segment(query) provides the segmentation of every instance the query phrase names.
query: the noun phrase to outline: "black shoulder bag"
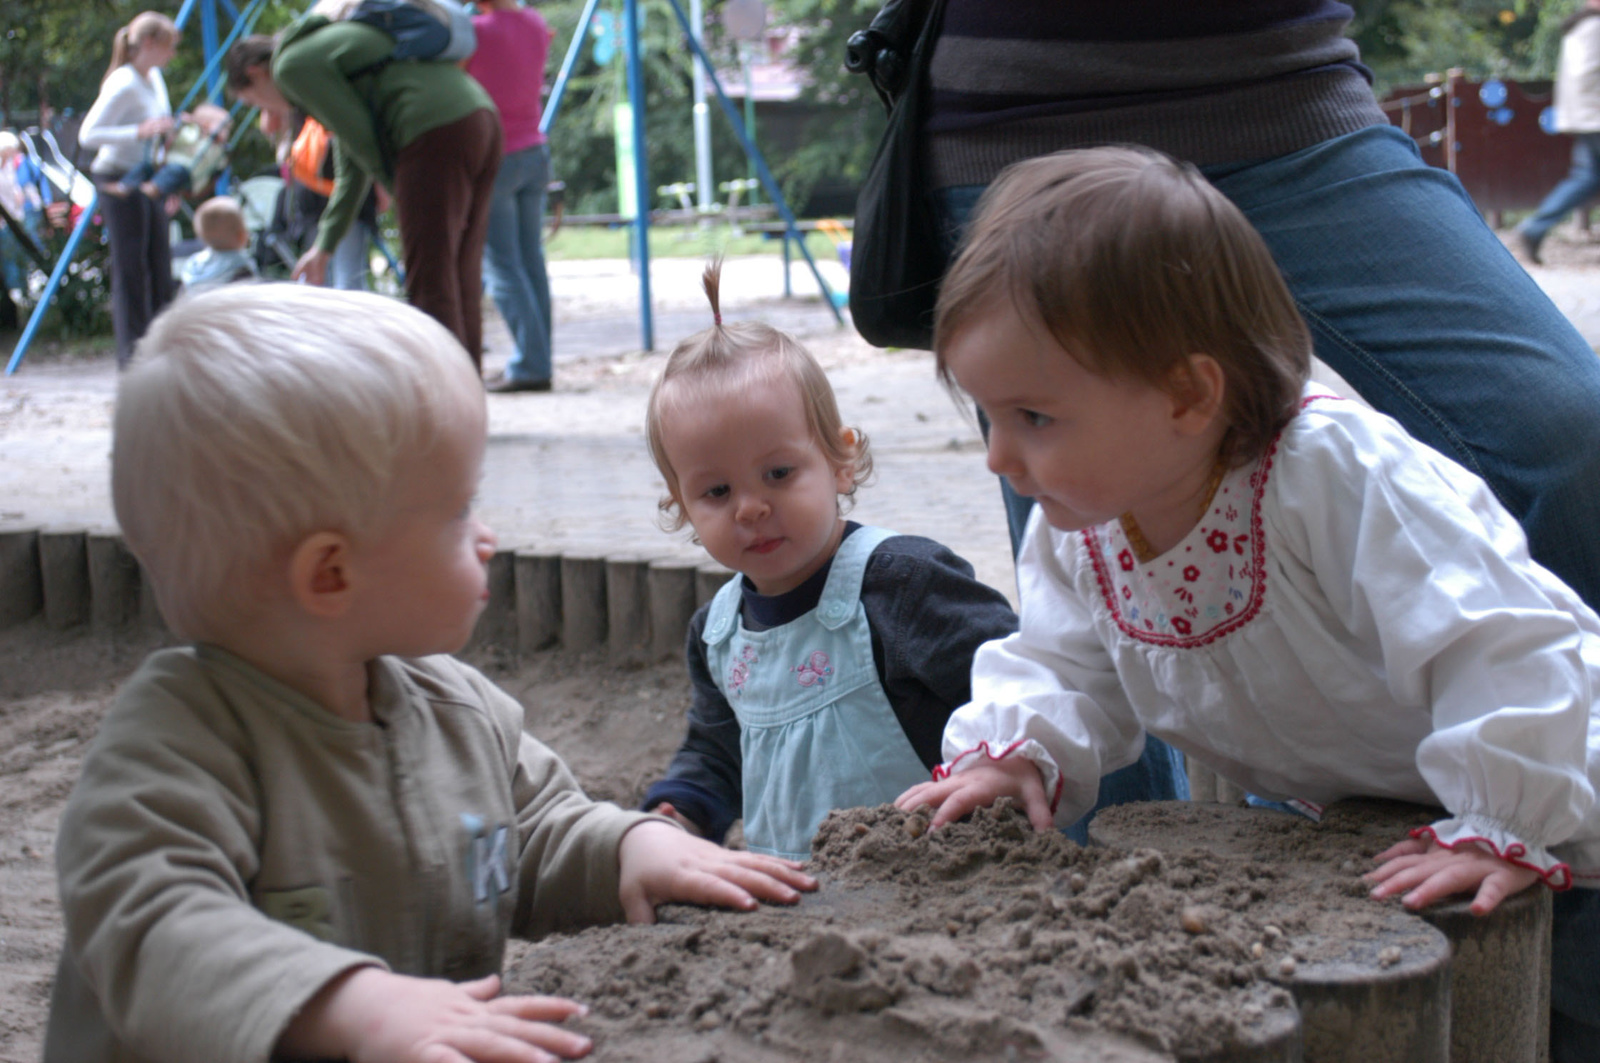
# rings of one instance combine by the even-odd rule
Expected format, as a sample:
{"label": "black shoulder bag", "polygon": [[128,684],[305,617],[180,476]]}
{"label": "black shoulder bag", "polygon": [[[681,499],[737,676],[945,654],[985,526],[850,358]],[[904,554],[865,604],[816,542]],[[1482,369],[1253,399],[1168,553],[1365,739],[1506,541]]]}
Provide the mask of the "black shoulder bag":
{"label": "black shoulder bag", "polygon": [[883,347],[931,348],[934,311],[940,283],[948,263],[934,207],[922,174],[921,133],[928,90],[928,67],[941,24],[945,0],[890,0],[867,29],[850,37],[846,68],[868,75],[889,110],[889,124],[858,195],[851,252],[849,304],[855,329],[870,343]]}

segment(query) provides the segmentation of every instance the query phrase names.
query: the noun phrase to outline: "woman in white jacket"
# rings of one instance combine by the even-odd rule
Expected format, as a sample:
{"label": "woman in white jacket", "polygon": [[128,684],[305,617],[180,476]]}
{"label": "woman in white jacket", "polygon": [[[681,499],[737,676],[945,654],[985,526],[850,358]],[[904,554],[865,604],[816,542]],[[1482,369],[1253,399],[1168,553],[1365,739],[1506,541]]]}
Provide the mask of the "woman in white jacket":
{"label": "woman in white jacket", "polygon": [[[116,32],[111,60],[98,96],[78,131],[80,144],[97,150],[90,169],[98,185],[114,182],[144,161],[155,140],[169,132],[174,123],[161,68],[174,54],[179,34],[174,22],[165,15],[146,10]],[[119,367],[125,367],[150,322],[174,295],[167,213],[162,203],[138,193],[121,198],[104,194],[98,201],[110,243],[112,313]]]}

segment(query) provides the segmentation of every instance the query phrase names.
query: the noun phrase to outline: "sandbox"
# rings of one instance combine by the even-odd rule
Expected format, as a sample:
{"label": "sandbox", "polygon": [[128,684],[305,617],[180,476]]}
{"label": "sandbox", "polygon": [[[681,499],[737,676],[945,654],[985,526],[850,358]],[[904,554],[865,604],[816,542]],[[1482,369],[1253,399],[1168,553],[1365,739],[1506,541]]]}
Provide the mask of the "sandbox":
{"label": "sandbox", "polygon": [[[1540,1059],[1527,1017],[1543,1006],[1536,974],[1531,987],[1513,977],[1474,1001],[1482,1030],[1500,1030],[1479,1055],[1452,1055],[1449,1044],[1452,962],[1447,933],[1392,903],[1373,903],[1359,874],[1423,812],[1402,807],[1337,806],[1320,825],[1280,814],[1218,805],[1140,805],[1137,818],[1106,818],[1096,840],[1139,834],[1134,846],[1080,848],[1056,833],[1036,834],[1020,814],[1004,806],[931,833],[925,817],[884,807],[834,813],[814,842],[812,866],[824,887],[797,907],[738,914],[668,906],[654,927],[612,927],[553,937],[533,947],[507,975],[512,989],[576,996],[592,1009],[577,1026],[595,1038],[597,1060],[711,1063],[865,1060],[1205,1061],[1211,1063]],[[1548,896],[1541,888],[1500,916],[1467,926],[1477,958],[1463,966],[1481,970],[1548,936]],[[1526,1003],[1506,986],[1534,993]]]}

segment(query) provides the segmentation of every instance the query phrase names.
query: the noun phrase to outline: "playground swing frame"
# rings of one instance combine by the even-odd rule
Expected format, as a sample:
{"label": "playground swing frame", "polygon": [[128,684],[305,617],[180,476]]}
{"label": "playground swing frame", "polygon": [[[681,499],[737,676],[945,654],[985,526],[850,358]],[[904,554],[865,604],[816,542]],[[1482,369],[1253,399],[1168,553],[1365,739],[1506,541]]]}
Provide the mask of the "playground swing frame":
{"label": "playground swing frame", "polygon": [[[242,13],[229,0],[185,0],[174,22],[181,32],[196,9],[200,12],[204,65],[201,75],[189,89],[178,108],[180,114],[192,102],[203,84],[208,86],[207,97],[220,104],[222,95],[221,64],[227,50],[237,38],[255,24],[266,0],[249,0]],[[4,374],[13,375],[20,365],[93,219],[99,203],[99,191],[90,180],[91,193],[86,203],[80,205],[80,215],[12,353]],[[219,41],[217,34],[219,5],[233,18],[233,25],[227,36]],[[237,121],[239,108],[237,104],[233,109],[236,121],[234,135],[229,144],[230,154],[248,124],[249,111],[245,121]],[[75,185],[82,175],[75,168],[69,176]]]}
{"label": "playground swing frame", "polygon": [[[624,0],[624,27],[627,91],[633,114],[632,126],[636,207],[632,243],[639,274],[641,346],[644,351],[654,351],[654,328],[650,278],[649,227],[649,178],[646,149],[644,84],[640,42],[639,0]],[[749,135],[741,114],[732,104],[702,44],[679,0],[667,0],[699,66],[705,75],[746,156],[783,221],[786,252],[790,239],[798,246],[837,325],[844,326],[843,316],[765,159]],[[241,13],[230,0],[185,0],[174,22],[181,31],[194,11],[199,10],[205,63],[201,74],[185,96],[178,110],[187,107],[203,84],[207,86],[209,98],[221,102],[220,66],[229,46],[256,21],[266,0],[250,0]],[[100,195],[95,189],[81,214],[8,362],[5,375],[15,374],[94,216]],[[580,56],[600,0],[587,0],[540,122],[540,131],[547,134],[558,114],[570,75]],[[218,41],[218,6],[231,16],[234,24],[226,37]],[[248,120],[236,122],[230,151],[248,126]]]}
{"label": "playground swing frame", "polygon": [[[624,0],[624,29],[627,93],[633,113],[632,125],[635,190],[635,213],[632,242],[640,283],[641,348],[646,351],[655,350],[649,264],[650,186],[645,145],[645,104],[640,42],[639,0]],[[841,328],[844,318],[762,153],[749,136],[741,113],[732,105],[680,0],[666,0],[692,49],[692,61],[700,65],[749,162],[755,166],[760,182],[785,223],[784,238],[796,242],[818,285],[824,302]],[[600,0],[587,0],[540,121],[540,132],[547,134],[558,114],[570,76],[580,55]]]}

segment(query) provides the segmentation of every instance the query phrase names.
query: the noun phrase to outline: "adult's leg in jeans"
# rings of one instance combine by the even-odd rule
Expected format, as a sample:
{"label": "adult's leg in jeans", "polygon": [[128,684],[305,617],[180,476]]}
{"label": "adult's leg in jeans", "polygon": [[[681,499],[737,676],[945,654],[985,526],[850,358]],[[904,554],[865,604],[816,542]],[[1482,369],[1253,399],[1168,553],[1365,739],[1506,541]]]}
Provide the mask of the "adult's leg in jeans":
{"label": "adult's leg in jeans", "polygon": [[521,231],[523,243],[523,257],[542,316],[544,347],[547,352],[553,351],[553,312],[546,260],[542,247],[542,228],[545,212],[550,170],[550,157],[548,144],[536,146],[538,171],[530,187],[524,189],[523,225]]}
{"label": "adult's leg in jeans", "polygon": [[365,290],[367,286],[370,230],[364,222],[358,219],[349,228],[346,234],[336,246],[328,266],[327,287],[340,290]]}
{"label": "adult's leg in jeans", "polygon": [[[1080,844],[1087,844],[1087,826],[1102,808],[1139,801],[1189,799],[1188,781],[1182,755],[1158,738],[1146,734],[1145,747],[1139,761],[1101,777],[1096,805],[1064,832]],[[939,213],[947,252],[953,252],[985,186],[956,186],[936,192],[936,207]],[[1033,504],[1033,499],[1016,493],[1002,476],[1000,482],[1014,558],[1018,552]],[[980,423],[987,438],[987,424],[979,410]]]}
{"label": "adult's leg in jeans", "polygon": [[542,307],[530,262],[526,229],[532,229],[532,253],[543,276],[543,261],[539,241],[548,164],[547,147],[540,145],[508,154],[502,161],[491,198],[490,215],[483,262],[489,288],[514,340],[515,350],[506,367],[505,377],[517,380],[549,380],[552,374],[548,319],[548,283],[545,279],[546,299]]}
{"label": "adult's leg in jeans", "polygon": [[1396,418],[1409,432],[1484,478],[1528,534],[1533,556],[1574,588],[1593,607],[1600,599],[1600,421],[1600,360],[1484,223],[1452,174],[1423,164],[1410,137],[1385,125],[1364,130],[1282,158],[1245,166],[1208,168],[1207,174],[1264,235],[1312,331],[1316,353],[1376,408]]}
{"label": "adult's leg in jeans", "polygon": [[8,290],[24,288],[25,271],[28,267],[18,240],[9,228],[0,226],[0,286]]}
{"label": "adult's leg in jeans", "polygon": [[1572,148],[1572,160],[1569,173],[1546,197],[1535,211],[1519,227],[1522,233],[1536,245],[1542,241],[1550,230],[1568,214],[1600,191],[1600,133],[1576,134]]}
{"label": "adult's leg in jeans", "polygon": [[1553,896],[1551,1003],[1552,1007],[1550,1057],[1553,1063],[1592,1063],[1600,1058],[1600,891],[1576,888]]}
{"label": "adult's leg in jeans", "polygon": [[134,346],[145,331],[153,314],[152,307],[151,278],[148,270],[151,213],[148,209],[150,201],[140,193],[123,198],[101,195],[99,204],[109,240],[112,314],[118,367],[125,367],[131,358]]}

